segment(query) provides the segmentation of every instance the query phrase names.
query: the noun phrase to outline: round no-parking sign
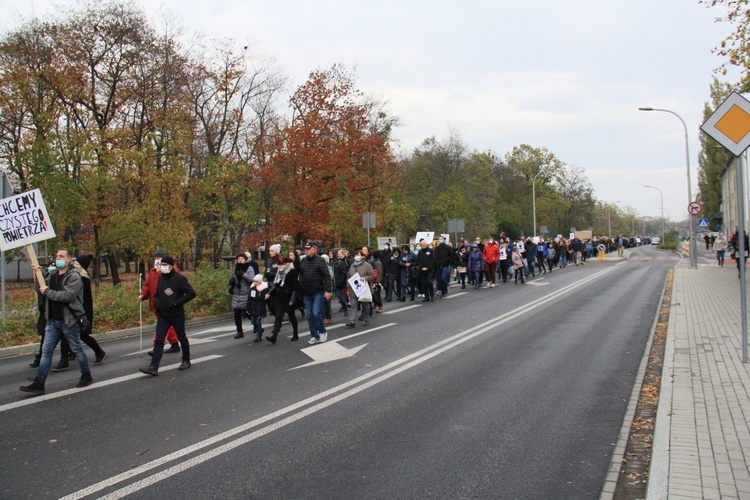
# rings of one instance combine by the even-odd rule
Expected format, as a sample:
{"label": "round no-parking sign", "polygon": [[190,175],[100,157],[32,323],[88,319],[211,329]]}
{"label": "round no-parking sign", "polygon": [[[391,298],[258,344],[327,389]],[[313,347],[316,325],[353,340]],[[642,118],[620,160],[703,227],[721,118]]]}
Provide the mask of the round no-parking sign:
{"label": "round no-parking sign", "polygon": [[687,210],[689,214],[695,216],[699,215],[702,211],[702,205],[698,202],[693,201],[695,202],[690,202],[688,205]]}

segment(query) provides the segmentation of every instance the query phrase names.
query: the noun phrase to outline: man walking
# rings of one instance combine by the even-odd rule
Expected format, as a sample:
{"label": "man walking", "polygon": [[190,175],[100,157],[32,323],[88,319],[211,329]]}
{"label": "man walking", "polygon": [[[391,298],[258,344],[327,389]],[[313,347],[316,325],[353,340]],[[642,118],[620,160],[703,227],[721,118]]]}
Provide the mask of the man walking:
{"label": "man walking", "polygon": [[422,240],[420,243],[421,249],[417,255],[415,264],[419,272],[419,278],[420,286],[424,294],[424,298],[422,302],[434,302],[434,293],[433,282],[437,261],[433,250],[429,248],[427,241]]}
{"label": "man walking", "polygon": [[451,267],[453,260],[453,250],[445,241],[444,237],[441,235],[438,241],[438,245],[435,249],[435,257],[437,265],[437,293],[438,297],[447,297],[449,284]]}
{"label": "man walking", "polygon": [[[138,298],[139,301],[149,300],[149,309],[155,314],[158,319],[159,314],[155,306],[154,299],[159,280],[161,273],[161,259],[167,254],[162,248],[157,248],[153,255],[154,259],[154,266],[150,268],[147,276],[144,282]],[[171,353],[176,353],[180,352],[179,341],[173,327],[167,331],[166,339],[170,344],[170,348],[162,352]],[[153,340],[154,344],[156,341],[156,333],[154,333]],[[179,272],[179,268],[175,265],[175,271]],[[153,350],[148,354],[153,356]]]}
{"label": "man walking", "polygon": [[[19,387],[21,391],[36,395],[45,394],[45,382],[51,365],[53,350],[62,335],[67,339],[72,352],[76,354],[82,376],[76,387],[81,388],[88,386],[93,382],[86,353],[82,348],[80,327],[77,318],[85,314],[83,306],[83,286],[80,274],[71,264],[73,255],[69,250],[62,248],[57,250],[55,260],[56,271],[51,272],[43,284],[39,285],[39,293],[45,298],[45,311],[47,322],[39,367],[33,383],[29,385]],[[31,266],[36,274],[37,266]]]}
{"label": "man walking", "polygon": [[302,293],[311,337],[307,344],[313,345],[327,340],[327,333],[324,322],[326,300],[330,300],[332,293],[332,285],[331,276],[326,263],[322,257],[318,255],[319,242],[314,241],[307,243],[304,247],[306,257],[299,262],[299,281],[298,290]]}
{"label": "man walking", "polygon": [[173,327],[182,349],[182,362],[178,369],[185,370],[191,368],[189,344],[185,329],[185,315],[184,304],[196,297],[196,293],[189,283],[187,278],[176,270],[174,259],[168,255],[161,258],[161,273],[157,286],[154,301],[158,316],[156,328],[156,342],[153,349],[153,355],[150,365],[139,369],[142,373],[157,377],[159,366],[163,352],[165,338],[170,327]]}

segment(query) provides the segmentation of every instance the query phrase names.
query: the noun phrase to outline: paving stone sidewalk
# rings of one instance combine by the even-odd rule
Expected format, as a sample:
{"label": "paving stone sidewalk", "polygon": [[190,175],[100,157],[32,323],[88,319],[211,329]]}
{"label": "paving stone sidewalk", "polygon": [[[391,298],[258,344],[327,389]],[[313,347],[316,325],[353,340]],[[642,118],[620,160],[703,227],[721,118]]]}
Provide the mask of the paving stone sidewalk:
{"label": "paving stone sidewalk", "polygon": [[652,459],[647,495],[647,499],[710,498],[750,498],[750,423],[750,364],[743,364],[740,307],[740,288],[734,261],[728,259],[722,269],[706,254],[700,257],[698,269],[689,269],[687,260],[683,259],[675,270],[659,406],[656,421]]}

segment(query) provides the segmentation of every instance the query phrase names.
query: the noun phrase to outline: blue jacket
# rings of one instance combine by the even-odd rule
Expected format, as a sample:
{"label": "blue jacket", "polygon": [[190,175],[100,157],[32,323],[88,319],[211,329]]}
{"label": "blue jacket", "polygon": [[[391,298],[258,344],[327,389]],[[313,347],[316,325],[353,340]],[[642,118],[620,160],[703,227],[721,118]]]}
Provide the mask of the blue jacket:
{"label": "blue jacket", "polygon": [[482,272],[484,269],[484,259],[481,251],[478,250],[474,251],[473,249],[469,252],[468,263],[468,267],[474,272]]}

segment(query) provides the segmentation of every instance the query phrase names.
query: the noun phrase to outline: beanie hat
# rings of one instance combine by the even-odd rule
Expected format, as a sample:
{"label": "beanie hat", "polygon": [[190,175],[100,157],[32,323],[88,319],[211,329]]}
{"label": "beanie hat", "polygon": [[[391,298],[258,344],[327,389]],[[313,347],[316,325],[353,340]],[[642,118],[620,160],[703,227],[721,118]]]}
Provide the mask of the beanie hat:
{"label": "beanie hat", "polygon": [[90,255],[83,255],[77,258],[77,259],[79,263],[84,270],[87,270],[91,262],[92,258]]}
{"label": "beanie hat", "polygon": [[242,258],[247,259],[248,257],[246,253],[247,252],[239,252],[236,256],[235,258],[237,259]]}
{"label": "beanie hat", "polygon": [[153,257],[157,258],[161,258],[165,256],[166,254],[165,250],[161,248],[157,248],[153,255]]}
{"label": "beanie hat", "polygon": [[276,254],[280,254],[281,250],[281,246],[278,244],[274,244],[270,246],[270,251],[274,251]]}
{"label": "beanie hat", "polygon": [[255,274],[253,278],[253,281],[259,283],[261,283],[263,280],[263,278],[261,274]]}
{"label": "beanie hat", "polygon": [[174,266],[175,262],[173,258],[170,256],[164,256],[163,258],[162,256],[161,263],[163,265],[169,265]]}

